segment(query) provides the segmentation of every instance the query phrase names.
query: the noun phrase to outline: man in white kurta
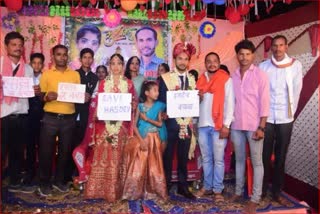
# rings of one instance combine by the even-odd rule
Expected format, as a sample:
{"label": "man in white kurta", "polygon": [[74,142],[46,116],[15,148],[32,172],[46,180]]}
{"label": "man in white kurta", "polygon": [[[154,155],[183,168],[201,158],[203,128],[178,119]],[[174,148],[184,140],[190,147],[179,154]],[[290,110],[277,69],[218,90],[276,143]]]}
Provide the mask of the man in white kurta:
{"label": "man in white kurta", "polygon": [[[1,130],[2,162],[5,162],[6,155],[8,155],[8,168],[10,181],[8,188],[8,192],[20,192],[22,187],[21,182],[22,177],[21,173],[23,164],[25,141],[27,134],[26,132],[27,128],[27,116],[29,107],[28,98],[23,98],[7,96],[3,96],[2,79],[0,79],[0,116]],[[24,46],[24,38],[19,32],[11,32],[5,35],[4,41],[6,52],[6,54],[0,58],[0,76],[3,77],[18,77],[16,78],[28,77],[32,78],[33,74],[32,68],[24,62],[22,55]],[[35,91],[39,91],[39,87],[35,87]]]}
{"label": "man in white kurta", "polygon": [[274,152],[275,156],[274,168],[272,180],[272,186],[271,191],[273,200],[283,203],[279,195],[284,182],[285,160],[291,137],[294,119],[294,115],[296,111],[302,86],[302,64],[297,60],[288,56],[287,54],[288,46],[286,37],[279,35],[272,39],[272,54],[271,58],[261,63],[259,67],[266,72],[269,78],[270,86],[270,112],[266,126],[263,153],[264,175],[263,190],[262,197],[266,196],[268,185],[270,178],[270,169],[272,152]]}

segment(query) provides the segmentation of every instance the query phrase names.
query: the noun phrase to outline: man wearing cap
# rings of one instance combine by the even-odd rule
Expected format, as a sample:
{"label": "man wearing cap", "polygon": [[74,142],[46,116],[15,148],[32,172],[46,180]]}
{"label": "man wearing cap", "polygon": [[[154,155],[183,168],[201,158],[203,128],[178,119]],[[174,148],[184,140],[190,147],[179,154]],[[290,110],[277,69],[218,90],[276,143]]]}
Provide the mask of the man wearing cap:
{"label": "man wearing cap", "polygon": [[[191,131],[192,117],[188,118],[170,118],[166,120],[166,124],[168,132],[168,143],[164,155],[164,166],[166,177],[168,192],[169,192],[171,186],[172,166],[174,146],[177,143],[178,173],[178,194],[190,199],[195,199],[195,196],[188,190],[187,175],[188,175],[187,168],[188,156],[191,140],[192,129]],[[187,89],[195,90],[196,84],[193,76],[188,74],[188,68],[191,56],[195,54],[196,50],[192,44],[179,43],[175,45],[173,52],[173,57],[175,65],[174,70],[164,74],[160,77],[159,88],[159,100],[165,103],[167,103],[166,97],[167,91],[178,90],[189,90]]]}

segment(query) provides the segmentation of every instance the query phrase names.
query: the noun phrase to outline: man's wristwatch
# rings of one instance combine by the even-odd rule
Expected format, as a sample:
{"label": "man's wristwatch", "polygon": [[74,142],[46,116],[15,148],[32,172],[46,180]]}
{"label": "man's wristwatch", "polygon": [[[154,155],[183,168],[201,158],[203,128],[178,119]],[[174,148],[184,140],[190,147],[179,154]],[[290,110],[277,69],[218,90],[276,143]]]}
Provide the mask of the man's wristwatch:
{"label": "man's wristwatch", "polygon": [[265,132],[265,128],[260,126],[258,126],[258,129],[262,131],[263,132]]}

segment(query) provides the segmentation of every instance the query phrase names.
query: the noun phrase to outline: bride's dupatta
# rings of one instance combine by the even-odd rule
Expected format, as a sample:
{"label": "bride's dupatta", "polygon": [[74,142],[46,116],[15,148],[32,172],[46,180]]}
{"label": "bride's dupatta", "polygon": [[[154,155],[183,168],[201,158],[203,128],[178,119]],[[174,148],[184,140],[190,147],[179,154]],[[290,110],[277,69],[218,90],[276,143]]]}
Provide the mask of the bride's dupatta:
{"label": "bride's dupatta", "polygon": [[[115,202],[121,198],[123,189],[123,176],[125,173],[123,161],[124,148],[127,143],[129,134],[128,132],[131,122],[123,121],[118,133],[109,135],[112,130],[108,128],[107,121],[99,120],[94,119],[92,131],[92,134],[88,133],[89,139],[89,143],[93,142],[93,155],[89,177],[85,187],[84,194],[84,198],[103,198],[109,202]],[[105,83],[110,80],[105,79],[99,84],[98,93],[113,92],[106,89],[110,83]],[[132,81],[126,79],[122,79],[126,81],[128,89],[125,93],[130,93],[134,96],[134,89]],[[116,90],[114,87],[109,90]],[[95,118],[94,114],[93,118]]]}
{"label": "bride's dupatta", "polygon": [[77,167],[79,173],[79,177],[75,178],[78,183],[83,183],[87,181],[93,156],[93,150],[91,146],[95,143],[93,142],[94,124],[96,115],[95,114],[97,106],[97,101],[98,97],[97,96],[93,98],[92,97],[89,108],[88,123],[84,137],[80,145],[76,147],[73,151],[72,156],[75,163]]}

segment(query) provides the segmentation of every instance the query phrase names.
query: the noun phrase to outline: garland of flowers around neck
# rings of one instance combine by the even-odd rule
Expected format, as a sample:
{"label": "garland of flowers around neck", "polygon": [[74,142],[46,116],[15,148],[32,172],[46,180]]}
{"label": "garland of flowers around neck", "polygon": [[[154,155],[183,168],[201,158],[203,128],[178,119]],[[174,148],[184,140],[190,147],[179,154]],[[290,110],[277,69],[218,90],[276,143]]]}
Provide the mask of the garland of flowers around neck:
{"label": "garland of flowers around neck", "polygon": [[[180,127],[179,134],[179,138],[182,139],[189,138],[187,126],[191,123],[192,119],[191,117],[186,117],[188,118],[176,118],[176,121],[177,123]],[[174,71],[170,73],[170,90],[180,90],[179,77],[178,71],[174,70]],[[189,85],[187,90],[195,90],[196,84],[194,77],[187,72],[187,76]]]}
{"label": "garland of flowers around neck", "polygon": [[[113,75],[110,75],[110,76],[106,78],[104,85],[104,91],[107,93],[127,93],[128,91],[128,84],[126,80],[121,75],[119,78],[119,84],[117,88],[115,85]],[[114,147],[116,147],[118,144],[118,135],[120,131],[122,124],[123,121],[105,121],[105,126],[108,133],[108,135],[106,138],[107,142],[108,142]]]}

